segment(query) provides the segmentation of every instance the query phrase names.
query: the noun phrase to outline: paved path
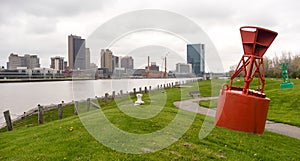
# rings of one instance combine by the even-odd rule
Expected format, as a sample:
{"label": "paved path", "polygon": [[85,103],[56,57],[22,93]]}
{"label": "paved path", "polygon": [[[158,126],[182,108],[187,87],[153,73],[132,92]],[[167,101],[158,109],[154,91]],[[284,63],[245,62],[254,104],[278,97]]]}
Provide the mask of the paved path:
{"label": "paved path", "polygon": [[[217,99],[219,97],[201,97],[192,99],[187,100],[179,101],[172,103],[177,107],[186,110],[210,116],[215,117],[216,109],[214,108],[208,108],[200,107],[199,105],[199,101],[201,101]],[[300,140],[300,128],[298,127],[285,124],[281,123],[277,123],[270,121],[266,121],[266,123],[265,130],[280,134],[292,137]],[[197,109],[196,111],[194,110]]]}

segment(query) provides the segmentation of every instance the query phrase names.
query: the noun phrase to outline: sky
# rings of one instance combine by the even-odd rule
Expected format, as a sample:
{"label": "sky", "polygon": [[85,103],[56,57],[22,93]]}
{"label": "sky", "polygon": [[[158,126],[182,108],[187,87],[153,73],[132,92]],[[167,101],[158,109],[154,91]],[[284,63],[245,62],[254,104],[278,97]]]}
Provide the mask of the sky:
{"label": "sky", "polygon": [[[294,54],[300,54],[300,21],[299,17],[300,13],[299,7],[300,1],[294,0],[254,0],[250,1],[236,0],[163,0],[122,0],[91,0],[87,1],[69,0],[58,1],[48,0],[0,0],[0,66],[5,66],[10,53],[15,53],[20,55],[29,54],[37,54],[40,58],[41,67],[49,67],[50,63],[50,57],[57,56],[63,56],[67,61],[67,36],[71,34],[78,35],[88,40],[98,27],[117,16],[138,10],[153,9],[163,10],[181,15],[194,22],[206,33],[216,50],[221,61],[224,71],[228,70],[230,66],[237,64],[243,53],[239,29],[242,26],[256,26],[263,27],[278,32],[278,36],[268,50],[265,56],[272,57],[275,55],[280,56],[282,52],[291,52]],[[135,64],[136,67],[141,67],[146,64],[145,57],[150,55],[152,61],[156,61],[160,66],[162,63],[162,57],[167,56],[169,60],[168,67],[171,70],[175,68],[175,62],[186,62],[186,42],[175,34],[159,31],[143,31],[130,33],[119,39],[111,45],[111,49],[115,55],[135,55],[136,59]],[[124,29],[129,25],[124,21]],[[174,20],[170,19],[170,25]],[[98,66],[100,61],[95,62]],[[150,43],[139,43],[146,41]],[[174,28],[179,27],[174,24]],[[207,68],[207,72],[212,70]],[[191,42],[194,43],[203,43],[201,42]],[[98,56],[97,52],[93,55]]]}

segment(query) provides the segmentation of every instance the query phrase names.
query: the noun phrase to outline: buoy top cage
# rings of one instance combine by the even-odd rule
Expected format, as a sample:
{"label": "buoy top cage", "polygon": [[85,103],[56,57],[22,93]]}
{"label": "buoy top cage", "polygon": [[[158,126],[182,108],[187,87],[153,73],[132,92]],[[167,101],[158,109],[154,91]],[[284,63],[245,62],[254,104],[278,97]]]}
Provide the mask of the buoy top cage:
{"label": "buoy top cage", "polygon": [[[231,75],[230,86],[226,85],[228,91],[229,90],[241,91],[242,94],[251,95],[259,97],[265,98],[264,89],[265,82],[264,75],[264,67],[263,56],[274,40],[278,34],[278,33],[270,30],[258,27],[248,26],[240,27],[240,31],[244,53],[241,59],[232,76]],[[232,84],[234,78],[241,73],[245,74],[244,75],[244,88],[238,87],[233,87]],[[258,86],[257,91],[249,89],[251,82],[256,75],[258,76]]]}

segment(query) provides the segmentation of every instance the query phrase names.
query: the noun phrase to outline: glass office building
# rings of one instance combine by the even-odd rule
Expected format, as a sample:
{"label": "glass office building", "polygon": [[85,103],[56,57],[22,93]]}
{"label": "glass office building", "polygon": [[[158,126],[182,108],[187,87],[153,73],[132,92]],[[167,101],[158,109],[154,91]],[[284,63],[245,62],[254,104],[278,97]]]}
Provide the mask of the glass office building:
{"label": "glass office building", "polygon": [[196,76],[200,76],[200,77],[204,75],[205,71],[205,45],[203,44],[188,44],[187,47],[187,63],[192,65],[192,71]]}
{"label": "glass office building", "polygon": [[85,39],[81,39],[81,37],[80,36],[70,35],[68,37],[68,49],[69,63],[69,67],[72,69],[81,70],[86,69],[87,65],[86,64],[87,60],[85,43]]}

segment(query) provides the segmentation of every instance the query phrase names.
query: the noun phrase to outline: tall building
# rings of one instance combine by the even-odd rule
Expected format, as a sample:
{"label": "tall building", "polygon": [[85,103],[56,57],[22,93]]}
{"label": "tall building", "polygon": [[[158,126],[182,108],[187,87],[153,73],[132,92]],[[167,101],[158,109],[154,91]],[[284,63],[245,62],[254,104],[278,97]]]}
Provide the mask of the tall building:
{"label": "tall building", "polygon": [[101,49],[101,68],[108,68],[108,72],[113,72],[113,58],[112,51],[111,51],[108,49]]}
{"label": "tall building", "polygon": [[25,54],[24,57],[25,61],[25,65],[28,69],[39,68],[40,66],[39,59],[37,55],[33,55]]}
{"label": "tall building", "polygon": [[64,70],[64,58],[63,57],[55,56],[57,57],[52,57],[51,59],[51,63],[50,68],[57,70]]}
{"label": "tall building", "polygon": [[70,35],[68,37],[68,53],[69,65],[70,69],[82,70],[86,69],[86,64],[87,60],[85,43],[85,39],[82,39],[80,36]]}
{"label": "tall building", "polygon": [[119,61],[119,57],[118,56],[114,56],[114,54],[112,58],[113,64],[113,71],[115,71],[115,69],[120,67],[119,64],[120,64]]}
{"label": "tall building", "polygon": [[118,56],[114,56],[113,54],[113,68],[119,68],[119,57]]}
{"label": "tall building", "polygon": [[205,45],[203,44],[188,44],[187,47],[187,63],[192,65],[192,69],[193,73],[197,76],[203,76],[205,72]]}
{"label": "tall building", "polygon": [[16,67],[20,67],[24,65],[22,65],[23,63],[21,62],[21,58],[16,54],[11,53],[8,59],[10,60],[7,62],[7,69],[11,70],[16,69],[18,68]]}
{"label": "tall building", "polygon": [[192,73],[192,65],[190,64],[177,63],[176,66],[176,72],[181,73]]}
{"label": "tall building", "polygon": [[28,69],[39,68],[40,66],[39,59],[37,55],[32,55],[26,54],[23,56],[18,56],[18,54],[15,54],[11,53],[9,57],[9,61],[7,63],[7,69],[14,70],[12,69],[17,69],[19,67],[26,67]]}
{"label": "tall building", "polygon": [[90,58],[90,48],[86,48],[85,50],[86,56],[86,69],[89,69],[91,67]]}
{"label": "tall building", "polygon": [[63,69],[66,69],[68,65],[66,64],[68,64],[67,61],[64,61],[64,64]]}
{"label": "tall building", "polygon": [[121,68],[129,69],[133,69],[134,67],[134,59],[130,56],[124,56],[126,57],[121,57]]}

